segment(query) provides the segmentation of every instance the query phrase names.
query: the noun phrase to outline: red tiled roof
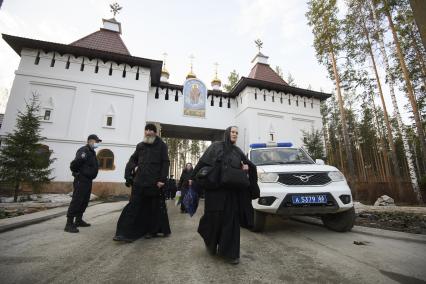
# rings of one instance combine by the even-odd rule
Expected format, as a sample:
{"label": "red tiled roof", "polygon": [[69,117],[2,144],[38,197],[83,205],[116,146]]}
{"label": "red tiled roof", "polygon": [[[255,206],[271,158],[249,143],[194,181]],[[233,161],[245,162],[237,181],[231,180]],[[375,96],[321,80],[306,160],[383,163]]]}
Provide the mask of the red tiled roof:
{"label": "red tiled roof", "polygon": [[86,36],[70,44],[70,45],[88,48],[98,50],[128,55],[131,55],[121,38],[119,33],[101,28],[100,30]]}
{"label": "red tiled roof", "polygon": [[256,63],[254,67],[252,69],[248,77],[249,78],[265,81],[284,85],[288,85],[268,64],[258,63]]}

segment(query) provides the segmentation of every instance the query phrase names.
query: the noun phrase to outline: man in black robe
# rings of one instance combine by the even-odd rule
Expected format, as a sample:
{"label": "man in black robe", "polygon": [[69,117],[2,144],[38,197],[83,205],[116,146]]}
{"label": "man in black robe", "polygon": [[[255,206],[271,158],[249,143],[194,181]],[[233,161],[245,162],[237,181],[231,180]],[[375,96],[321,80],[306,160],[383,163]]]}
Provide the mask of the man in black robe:
{"label": "man in black robe", "polygon": [[157,127],[153,124],[147,124],[145,127],[145,136],[143,142],[138,144],[135,151],[128,161],[125,171],[126,186],[132,186],[131,196],[129,202],[124,208],[118,221],[116,234],[113,240],[130,242],[144,235],[146,239],[154,237],[159,233],[168,236],[171,232],[167,212],[163,190],[168,174],[170,164],[167,146],[157,134]]}

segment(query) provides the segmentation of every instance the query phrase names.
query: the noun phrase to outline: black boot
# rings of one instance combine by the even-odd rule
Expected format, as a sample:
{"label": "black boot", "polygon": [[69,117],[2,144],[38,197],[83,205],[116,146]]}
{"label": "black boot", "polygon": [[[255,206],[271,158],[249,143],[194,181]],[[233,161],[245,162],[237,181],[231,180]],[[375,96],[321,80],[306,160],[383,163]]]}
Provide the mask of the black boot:
{"label": "black boot", "polygon": [[67,221],[66,225],[64,229],[65,232],[74,233],[78,233],[79,231],[73,221],[74,218],[72,217],[67,217]]}
{"label": "black boot", "polygon": [[75,226],[78,227],[88,227],[92,225],[90,223],[86,223],[83,219],[82,221],[82,215],[80,215],[76,217]]}
{"label": "black boot", "polygon": [[128,238],[122,235],[115,235],[113,239],[114,241],[127,242],[129,243],[134,241],[134,239]]}

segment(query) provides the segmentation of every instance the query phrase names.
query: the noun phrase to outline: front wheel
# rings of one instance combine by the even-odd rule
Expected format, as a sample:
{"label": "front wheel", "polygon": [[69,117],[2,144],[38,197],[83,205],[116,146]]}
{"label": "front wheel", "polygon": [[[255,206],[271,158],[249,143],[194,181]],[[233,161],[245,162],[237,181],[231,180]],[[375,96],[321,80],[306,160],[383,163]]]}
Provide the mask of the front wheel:
{"label": "front wheel", "polygon": [[333,214],[329,214],[321,216],[323,223],[328,229],[339,232],[345,232],[349,231],[353,228],[355,221],[355,210],[353,206],[352,208],[346,211]]}
{"label": "front wheel", "polygon": [[266,221],[266,213],[256,210],[254,210],[254,225],[252,230],[255,232],[261,232],[264,230]]}

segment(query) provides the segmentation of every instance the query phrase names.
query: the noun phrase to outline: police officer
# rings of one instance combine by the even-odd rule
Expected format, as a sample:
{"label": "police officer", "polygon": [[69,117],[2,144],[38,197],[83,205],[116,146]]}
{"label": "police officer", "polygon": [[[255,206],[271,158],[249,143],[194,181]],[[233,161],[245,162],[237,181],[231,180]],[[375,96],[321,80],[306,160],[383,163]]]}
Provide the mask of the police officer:
{"label": "police officer", "polygon": [[88,136],[86,145],[80,148],[77,152],[75,158],[70,164],[70,168],[74,177],[73,185],[74,189],[71,202],[67,214],[67,221],[64,231],[72,233],[78,233],[79,231],[76,227],[87,227],[91,225],[84,221],[82,217],[88,205],[90,198],[92,186],[92,180],[95,179],[98,173],[99,166],[97,161],[95,149],[99,146],[99,142],[103,142],[97,135],[93,134]]}

